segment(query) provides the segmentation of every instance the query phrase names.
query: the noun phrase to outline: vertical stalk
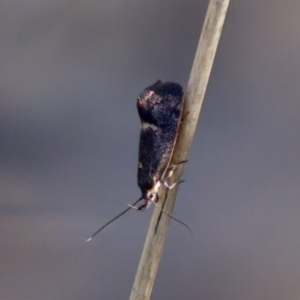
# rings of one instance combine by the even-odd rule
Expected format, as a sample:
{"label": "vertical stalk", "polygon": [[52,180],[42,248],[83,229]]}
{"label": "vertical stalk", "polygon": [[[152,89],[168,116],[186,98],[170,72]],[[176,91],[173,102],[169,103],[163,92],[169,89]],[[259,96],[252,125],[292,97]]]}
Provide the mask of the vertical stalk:
{"label": "vertical stalk", "polygon": [[[186,91],[181,124],[179,130],[178,139],[176,143],[171,163],[179,162],[187,159],[188,154],[194,135],[205,93],[222,29],[230,0],[210,0],[196,53]],[[157,271],[163,250],[164,246],[170,218],[164,214],[161,213],[159,208],[155,207],[149,227],[144,247],[133,286],[131,293],[130,300],[146,300],[150,299]],[[171,190],[163,190],[160,196],[160,200],[157,205],[162,207],[165,212],[171,214],[175,203],[178,186]],[[179,181],[182,174],[184,166],[180,164],[174,173],[174,181]]]}

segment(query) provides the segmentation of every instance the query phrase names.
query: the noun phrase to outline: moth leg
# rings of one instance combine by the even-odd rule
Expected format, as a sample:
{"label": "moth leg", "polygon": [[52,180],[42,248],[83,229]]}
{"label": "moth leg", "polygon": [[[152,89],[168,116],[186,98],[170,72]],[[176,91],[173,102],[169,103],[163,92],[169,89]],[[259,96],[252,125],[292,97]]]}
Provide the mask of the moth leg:
{"label": "moth leg", "polygon": [[188,161],[186,160],[184,161],[182,161],[176,164],[174,164],[168,167],[167,171],[166,172],[166,176],[161,180],[164,184],[168,178],[169,179],[172,176],[174,171],[177,167],[179,165],[183,163],[185,163]]}
{"label": "moth leg", "polygon": [[184,182],[184,180],[179,180],[181,181],[176,182],[171,185],[169,185],[167,181],[163,181],[163,183],[168,189],[172,189],[173,188],[177,185]]}
{"label": "moth leg", "polygon": [[150,204],[154,202],[151,201],[146,203],[145,203],[137,207],[130,204],[128,204],[129,207],[135,210],[143,210],[149,207]]}
{"label": "moth leg", "polygon": [[139,210],[139,208],[130,204],[128,204],[128,208],[129,207],[132,209]]}
{"label": "moth leg", "polygon": [[166,175],[161,181],[168,189],[172,189],[173,188],[177,185],[183,182],[185,181],[183,180],[179,181],[174,183],[171,185],[168,184],[167,180],[172,176],[174,171],[177,167],[179,165],[187,162],[187,159],[176,164],[171,165],[167,170]]}
{"label": "moth leg", "polygon": [[142,200],[143,200],[142,196],[141,198],[139,198],[136,202],[132,204],[128,204],[128,207],[132,208],[130,209],[141,210],[140,207],[142,206],[136,207],[135,205]]}

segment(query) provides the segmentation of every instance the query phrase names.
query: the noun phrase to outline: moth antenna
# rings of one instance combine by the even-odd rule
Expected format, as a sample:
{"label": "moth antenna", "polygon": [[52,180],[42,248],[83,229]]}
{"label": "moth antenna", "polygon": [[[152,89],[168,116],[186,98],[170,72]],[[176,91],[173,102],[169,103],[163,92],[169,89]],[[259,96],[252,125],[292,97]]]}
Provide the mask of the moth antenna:
{"label": "moth antenna", "polygon": [[[92,235],[90,235],[92,236],[85,241],[88,242],[90,241],[101,231],[111,223],[120,217],[124,214],[129,210],[133,208],[129,206],[129,207],[112,219],[105,224],[100,228]],[[139,198],[136,202],[132,204],[132,206],[136,205],[138,202],[142,200],[142,196],[141,198]]]}
{"label": "moth antenna", "polygon": [[192,231],[190,227],[186,224],[173,216],[165,211],[161,208],[153,201],[151,201],[153,204],[155,206],[163,213],[167,215],[167,216],[181,224],[189,230],[192,235]]}

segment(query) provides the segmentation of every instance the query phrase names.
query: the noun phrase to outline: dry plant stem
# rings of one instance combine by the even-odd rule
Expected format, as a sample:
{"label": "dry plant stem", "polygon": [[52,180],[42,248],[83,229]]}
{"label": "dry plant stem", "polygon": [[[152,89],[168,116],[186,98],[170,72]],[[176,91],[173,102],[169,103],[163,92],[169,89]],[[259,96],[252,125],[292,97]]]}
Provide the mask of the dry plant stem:
{"label": "dry plant stem", "polygon": [[[229,4],[229,0],[210,0],[203,27],[192,68],[185,96],[185,101],[183,111],[183,119],[179,129],[179,133],[171,163],[182,161],[187,159],[188,153],[194,134],[212,66],[221,33],[227,10]],[[149,227],[144,247],[132,290],[130,300],[146,300],[150,299],[158,267],[162,253],[170,220],[169,217],[161,213],[159,209],[155,207]],[[175,202],[178,186],[177,185],[173,190],[162,190],[158,204],[162,209],[171,215]],[[175,171],[173,177],[174,182],[178,181],[183,173],[183,163]]]}

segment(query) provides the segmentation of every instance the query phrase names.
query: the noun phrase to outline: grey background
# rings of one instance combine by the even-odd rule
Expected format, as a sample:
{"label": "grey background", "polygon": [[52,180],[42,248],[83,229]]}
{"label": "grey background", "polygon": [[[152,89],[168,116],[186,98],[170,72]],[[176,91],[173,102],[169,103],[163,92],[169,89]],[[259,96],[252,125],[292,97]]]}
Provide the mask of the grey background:
{"label": "grey background", "polygon": [[[135,100],[142,89],[158,79],[173,80],[186,86],[208,1],[123,1],[3,0],[0,5],[0,187],[1,191],[0,208],[0,300],[127,299],[131,289],[152,210],[140,213],[132,211],[106,229],[92,243],[84,243],[85,239],[101,225],[140,196],[136,181],[139,123]],[[295,300],[300,299],[300,162],[299,157],[300,99],[300,38],[300,2],[296,0],[254,0],[250,1],[232,1],[218,50],[199,123],[184,174],[186,181],[180,188],[174,215],[193,228],[193,237],[179,224],[172,221],[153,294],[153,299],[253,300]]]}

